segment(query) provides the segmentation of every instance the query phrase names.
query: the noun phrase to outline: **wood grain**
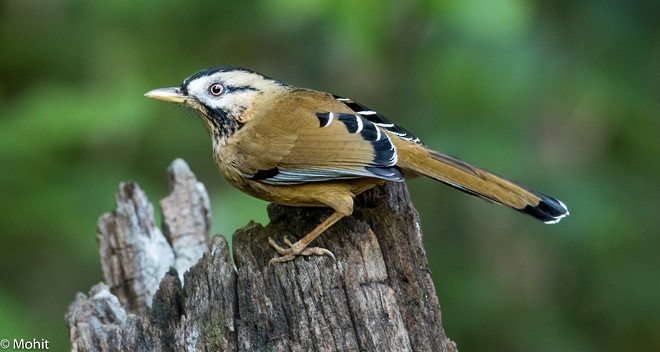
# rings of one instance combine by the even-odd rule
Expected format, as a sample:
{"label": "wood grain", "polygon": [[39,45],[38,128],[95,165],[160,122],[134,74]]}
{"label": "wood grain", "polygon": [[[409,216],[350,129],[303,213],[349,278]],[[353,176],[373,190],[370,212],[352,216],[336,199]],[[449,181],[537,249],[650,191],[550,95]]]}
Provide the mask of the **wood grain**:
{"label": "wood grain", "polygon": [[[335,254],[337,261],[327,257],[306,257],[268,267],[267,263],[276,254],[266,241],[269,236],[280,243],[285,235],[294,240],[306,233],[330,213],[324,208],[299,208],[271,205],[267,208],[271,222],[265,226],[252,222],[233,235],[233,262],[225,236],[217,235],[208,241],[209,218],[208,197],[181,160],[168,171],[172,180],[178,179],[173,170],[183,170],[185,182],[179,182],[176,199],[161,202],[170,252],[162,257],[151,256],[151,250],[162,246],[160,231],[152,226],[153,213],[144,194],[135,183],[121,184],[117,199],[117,210],[101,217],[98,234],[105,282],[93,287],[87,295],[79,293],[67,312],[67,321],[73,350],[82,351],[456,351],[456,345],[446,337],[441,322],[440,309],[423,247],[418,214],[412,206],[405,183],[388,183],[358,197],[354,214],[335,224],[313,244],[327,248]],[[208,245],[208,249],[194,265],[175,264],[179,252],[191,246],[196,252]],[[168,263],[156,287],[148,286],[163,267]],[[177,244],[175,239],[188,236],[196,232],[195,239]],[[186,254],[186,263],[195,256]]]}

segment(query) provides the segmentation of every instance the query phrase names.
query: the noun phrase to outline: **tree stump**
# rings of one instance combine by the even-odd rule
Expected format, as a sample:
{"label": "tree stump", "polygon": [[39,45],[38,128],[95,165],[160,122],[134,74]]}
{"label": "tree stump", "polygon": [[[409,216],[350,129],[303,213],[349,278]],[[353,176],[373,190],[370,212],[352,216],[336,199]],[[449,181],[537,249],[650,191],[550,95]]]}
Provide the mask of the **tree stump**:
{"label": "tree stump", "polygon": [[337,260],[326,257],[300,257],[293,261],[268,267],[267,263],[276,254],[266,241],[269,236],[281,243],[284,236],[295,239],[312,229],[330,213],[329,209],[289,207],[271,204],[268,208],[270,223],[265,226],[252,222],[233,235],[234,266],[226,239],[220,234],[209,240],[209,202],[205,190],[182,160],[175,160],[169,169],[171,194],[160,203],[163,215],[163,233],[154,225],[153,208],[144,193],[134,182],[122,183],[117,194],[117,209],[99,218],[98,235],[101,261],[105,281],[92,287],[89,294],[78,293],[66,315],[73,351],[456,351],[456,345],[446,337],[442,326],[439,306],[423,247],[418,214],[412,206],[405,183],[389,183],[366,192],[357,198],[354,214],[331,227],[313,244],[332,250]]}

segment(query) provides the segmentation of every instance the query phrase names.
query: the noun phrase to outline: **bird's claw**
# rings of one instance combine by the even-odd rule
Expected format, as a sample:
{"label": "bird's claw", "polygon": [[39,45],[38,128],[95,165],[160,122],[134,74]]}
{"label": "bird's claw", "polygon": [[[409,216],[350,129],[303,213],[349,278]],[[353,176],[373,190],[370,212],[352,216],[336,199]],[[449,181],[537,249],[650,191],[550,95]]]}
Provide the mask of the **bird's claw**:
{"label": "bird's claw", "polygon": [[283,240],[289,248],[284,248],[278,245],[272,238],[268,238],[269,244],[282,256],[271,259],[268,264],[269,268],[274,263],[282,263],[294,260],[297,257],[301,255],[306,256],[316,255],[321,256],[326,255],[330,257],[334,260],[336,259],[333,253],[326,249],[318,247],[303,247],[299,242],[293,243],[285,236]]}

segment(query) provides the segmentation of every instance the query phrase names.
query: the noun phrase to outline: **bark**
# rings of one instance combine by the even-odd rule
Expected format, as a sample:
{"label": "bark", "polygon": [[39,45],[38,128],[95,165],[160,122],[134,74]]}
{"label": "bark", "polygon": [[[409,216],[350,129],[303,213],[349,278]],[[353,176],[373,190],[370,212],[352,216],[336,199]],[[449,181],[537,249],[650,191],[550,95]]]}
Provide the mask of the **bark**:
{"label": "bark", "polygon": [[79,293],[66,314],[73,351],[376,351],[456,351],[455,344],[446,337],[441,322],[440,310],[423,247],[418,214],[412,205],[405,184],[388,183],[357,197],[354,215],[338,222],[312,244],[332,250],[338,260],[327,257],[302,257],[290,262],[268,267],[267,262],[277,254],[267,243],[268,236],[281,243],[284,235],[294,240],[312,229],[331,212],[326,209],[286,207],[272,204],[267,208],[271,222],[265,226],[252,222],[233,235],[234,266],[226,239],[219,234],[207,242],[210,223],[208,198],[204,189],[183,161],[177,159],[169,169],[171,194],[161,202],[164,235],[154,225],[153,209],[145,195],[135,183],[122,183],[118,192],[116,210],[99,218],[98,234],[101,260],[105,282],[95,285],[87,295]]}

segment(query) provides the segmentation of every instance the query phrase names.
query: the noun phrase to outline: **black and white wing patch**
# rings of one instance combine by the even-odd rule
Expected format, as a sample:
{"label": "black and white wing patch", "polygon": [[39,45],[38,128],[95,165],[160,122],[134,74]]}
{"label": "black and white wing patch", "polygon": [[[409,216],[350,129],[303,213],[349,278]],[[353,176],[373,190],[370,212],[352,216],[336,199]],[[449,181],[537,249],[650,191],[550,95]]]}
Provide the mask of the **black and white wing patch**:
{"label": "black and white wing patch", "polygon": [[365,119],[361,116],[354,114],[327,112],[319,113],[315,113],[319,121],[321,128],[327,127],[335,119],[343,123],[346,127],[349,133],[356,134],[360,134],[363,139],[369,142],[373,145],[375,157],[372,162],[373,166],[380,167],[386,167],[395,166],[397,162],[397,154],[394,146],[387,134],[383,133],[375,123]]}
{"label": "black and white wing patch", "polygon": [[340,96],[332,95],[335,99],[343,103],[357,114],[379,127],[403,139],[419,144],[423,144],[415,135],[403,128],[393,123],[382,115],[361,104]]}
{"label": "black and white wing patch", "polygon": [[[303,164],[295,163],[293,153],[286,156],[278,166],[267,170],[260,170],[252,175],[244,174],[247,179],[275,185],[288,185],[365,177],[377,178],[399,182],[405,181],[401,171],[396,165],[398,159],[396,149],[390,138],[379,126],[360,115],[356,114],[329,112],[316,112],[315,116],[318,122],[312,129],[324,130],[331,125],[335,127],[328,130],[331,135],[338,132],[337,128],[342,123],[347,130],[340,129],[345,137],[340,136],[335,144],[325,144],[318,152],[327,152],[327,148],[331,148],[332,152],[330,158],[317,161],[320,165],[313,167],[309,166],[309,160]],[[350,152],[352,147],[361,148],[362,152]],[[314,158],[323,158],[315,155]],[[313,133],[318,136],[318,131]]]}

